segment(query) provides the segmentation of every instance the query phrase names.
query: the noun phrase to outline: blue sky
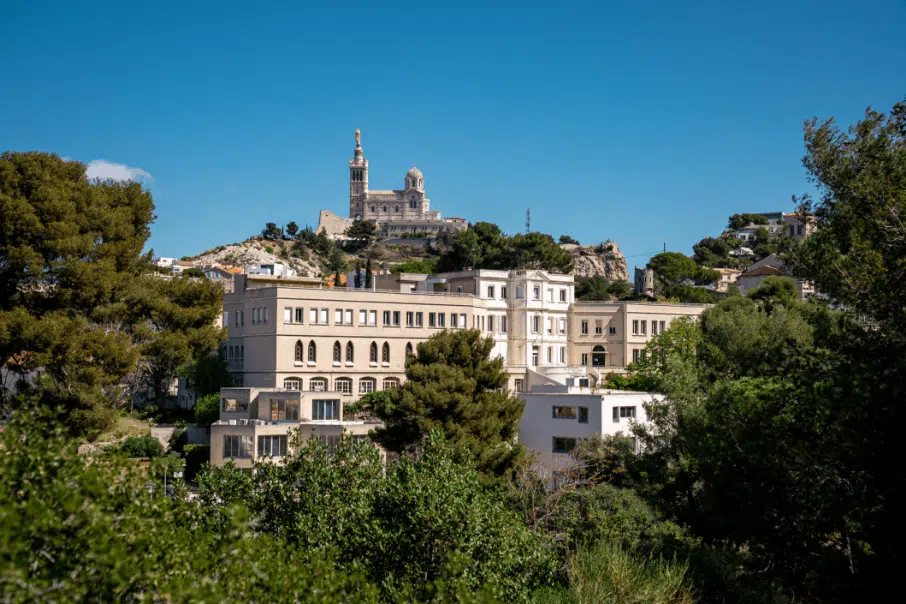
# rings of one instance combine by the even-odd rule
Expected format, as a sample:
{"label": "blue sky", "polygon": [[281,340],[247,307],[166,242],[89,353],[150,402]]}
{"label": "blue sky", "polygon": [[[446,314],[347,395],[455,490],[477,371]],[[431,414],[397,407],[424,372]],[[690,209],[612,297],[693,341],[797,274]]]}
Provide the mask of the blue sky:
{"label": "blue sky", "polygon": [[144,173],[159,214],[149,244],[158,255],[188,255],[259,232],[266,221],[316,225],[319,209],[348,212],[348,159],[353,153],[355,128],[361,128],[372,188],[399,188],[413,162],[424,172],[429,198],[446,215],[494,222],[512,233],[522,230],[526,208],[532,208],[532,230],[571,235],[586,243],[616,239],[632,266],[662,247],[688,253],[696,240],[719,232],[731,212],[791,209],[791,195],[810,190],[801,166],[803,121],[813,116],[835,116],[848,125],[869,105],[884,111],[906,95],[906,0],[707,2],[600,0],[596,2],[321,3],[301,2],[21,2],[5,7],[0,22],[3,62],[0,120],[0,149],[51,151],[80,161],[107,160],[103,173],[127,174],[125,166]]}

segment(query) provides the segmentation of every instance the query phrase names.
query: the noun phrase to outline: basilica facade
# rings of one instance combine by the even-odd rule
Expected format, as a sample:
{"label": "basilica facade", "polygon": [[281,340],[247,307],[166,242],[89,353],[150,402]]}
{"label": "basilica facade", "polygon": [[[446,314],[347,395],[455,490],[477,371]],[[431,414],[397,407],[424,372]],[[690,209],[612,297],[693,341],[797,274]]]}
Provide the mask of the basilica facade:
{"label": "basilica facade", "polygon": [[424,176],[415,165],[406,173],[403,189],[383,190],[369,190],[369,161],[364,157],[360,129],[355,132],[356,144],[353,157],[349,161],[349,219],[344,219],[327,210],[321,210],[319,230],[324,229],[330,237],[340,238],[347,227],[355,219],[372,220],[377,224],[379,233],[386,237],[434,237],[443,229],[461,230],[467,227],[467,221],[459,218],[442,218],[441,213],[431,209],[431,200],[426,196]]}

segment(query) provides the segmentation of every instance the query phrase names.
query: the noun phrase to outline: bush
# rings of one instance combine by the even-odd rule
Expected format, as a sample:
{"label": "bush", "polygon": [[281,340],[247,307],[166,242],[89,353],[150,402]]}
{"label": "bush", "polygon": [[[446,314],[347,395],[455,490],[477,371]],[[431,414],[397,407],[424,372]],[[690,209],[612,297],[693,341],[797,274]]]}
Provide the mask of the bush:
{"label": "bush", "polygon": [[220,409],[220,396],[216,392],[197,399],[194,409],[195,417],[195,422],[200,426],[207,427],[219,419]]}
{"label": "bush", "polygon": [[272,246],[265,246],[264,249],[268,254],[272,254],[274,250]]}
{"label": "bush", "polygon": [[182,455],[185,447],[188,442],[188,431],[184,428],[177,428],[170,436],[168,440],[168,445],[167,449],[172,452]]}
{"label": "bush", "polygon": [[134,458],[151,458],[158,457],[164,454],[164,448],[158,439],[149,434],[139,437],[127,437],[120,447],[120,451],[126,454],[127,457]]}
{"label": "bush", "polygon": [[195,477],[201,472],[203,468],[209,464],[210,456],[210,445],[205,445],[187,444],[183,450],[185,461],[184,479],[187,481],[194,481]]}

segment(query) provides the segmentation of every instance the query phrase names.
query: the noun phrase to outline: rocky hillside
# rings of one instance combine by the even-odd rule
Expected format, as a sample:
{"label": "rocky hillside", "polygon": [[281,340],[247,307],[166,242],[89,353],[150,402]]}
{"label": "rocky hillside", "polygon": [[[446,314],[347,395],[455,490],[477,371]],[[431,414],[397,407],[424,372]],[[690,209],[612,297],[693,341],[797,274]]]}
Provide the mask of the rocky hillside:
{"label": "rocky hillside", "polygon": [[217,247],[190,258],[191,261],[203,264],[216,264],[246,268],[251,265],[256,265],[280,262],[288,265],[301,276],[321,276],[323,259],[310,251],[302,252],[293,249],[291,241],[268,241],[260,239],[251,239],[244,242]]}
{"label": "rocky hillside", "polygon": [[[299,245],[292,241],[276,241],[253,238],[243,242],[216,247],[189,259],[195,262],[243,267],[278,262],[286,263],[301,276],[324,276],[327,272],[327,259],[314,249]],[[626,261],[615,242],[608,242],[593,246],[567,244],[561,245],[574,259],[574,276],[602,276],[611,281],[629,281],[629,276]],[[344,253],[348,267],[367,255],[371,257],[376,268],[391,268],[398,263],[436,258],[437,250],[414,245],[392,245],[379,241],[366,250],[358,250],[357,254]]]}
{"label": "rocky hillside", "polygon": [[620,251],[617,243],[612,241],[593,246],[566,244],[560,246],[568,251],[573,258],[574,264],[573,274],[578,277],[602,276],[609,281],[630,281],[626,260]]}

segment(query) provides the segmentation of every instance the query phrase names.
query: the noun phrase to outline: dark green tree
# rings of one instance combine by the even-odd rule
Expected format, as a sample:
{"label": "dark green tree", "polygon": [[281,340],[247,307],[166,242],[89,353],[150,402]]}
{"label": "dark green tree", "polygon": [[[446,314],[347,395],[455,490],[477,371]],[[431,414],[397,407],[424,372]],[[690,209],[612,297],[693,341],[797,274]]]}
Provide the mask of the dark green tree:
{"label": "dark green tree", "polygon": [[299,231],[299,226],[293,221],[291,221],[286,225],[285,230],[286,234],[292,238],[296,237]]}
{"label": "dark green tree", "polygon": [[327,266],[330,271],[339,273],[345,269],[347,264],[346,257],[342,250],[338,247],[334,246],[329,253],[327,260]]}
{"label": "dark green tree", "polygon": [[181,277],[196,278],[206,278],[204,271],[199,268],[195,267],[191,267],[183,271],[180,275]]}
{"label": "dark green tree", "polygon": [[526,234],[517,234],[512,239],[512,245],[516,258],[518,266],[536,268],[558,273],[568,274],[573,268],[573,260],[569,253],[559,246],[550,235],[535,232]]}
{"label": "dark green tree", "polygon": [[366,260],[364,281],[363,285],[365,289],[371,289],[373,286],[373,281],[372,266],[371,257]]}
{"label": "dark green tree", "polygon": [[377,225],[373,220],[355,219],[352,224],[347,228],[345,233],[346,237],[360,241],[367,247],[375,239],[377,232]]}
{"label": "dark green tree", "polygon": [[561,235],[559,238],[558,243],[562,245],[565,244],[569,244],[580,245],[579,241],[568,235]]}
{"label": "dark green tree", "polygon": [[707,237],[693,245],[693,261],[698,265],[711,268],[724,267],[733,262],[729,255],[730,248],[725,239],[719,238]]}
{"label": "dark green tree", "polygon": [[576,277],[575,288],[575,294],[577,299],[583,301],[608,301],[614,299],[609,290],[611,284],[605,277],[596,275],[587,277]]}
{"label": "dark green tree", "polygon": [[227,361],[221,349],[211,354],[198,356],[178,369],[178,375],[186,379],[190,386],[194,390],[196,398],[219,393],[220,389],[231,385],[231,381]]}
{"label": "dark green tree", "polygon": [[401,388],[392,391],[389,400],[365,411],[383,420],[385,426],[372,432],[374,440],[392,452],[405,452],[417,449],[431,430],[442,430],[454,451],[456,459],[473,463],[484,472],[499,475],[505,474],[522,455],[523,447],[514,441],[524,402],[505,390],[509,379],[501,358],[490,359],[493,341],[474,330],[442,331],[417,346],[417,356],[408,360],[406,368],[407,380]]}
{"label": "dark green tree", "polygon": [[[42,373],[28,385],[29,401],[50,407],[62,406],[70,413],[65,424],[75,431],[101,430],[114,418],[113,408],[122,403],[120,381],[135,370],[141,351],[132,341],[131,326],[132,316],[125,300],[147,265],[141,253],[147,239],[154,208],[150,194],[137,182],[88,181],[83,164],[48,154],[7,152],[0,155],[0,359],[4,360],[0,373],[24,377],[38,370]],[[2,387],[0,394],[10,404],[9,391]]]}
{"label": "dark green tree", "polygon": [[194,409],[195,422],[200,426],[206,427],[209,426],[218,420],[220,415],[220,395],[217,393],[212,393],[203,396],[197,399]]}
{"label": "dark green tree", "polygon": [[750,225],[766,225],[770,223],[767,217],[756,214],[748,213],[738,214],[738,213],[730,216],[728,220],[728,230],[735,231],[744,228]]}
{"label": "dark green tree", "polygon": [[262,236],[265,240],[274,241],[280,239],[281,235],[281,231],[277,224],[272,222],[268,222],[265,227],[262,231]]}

